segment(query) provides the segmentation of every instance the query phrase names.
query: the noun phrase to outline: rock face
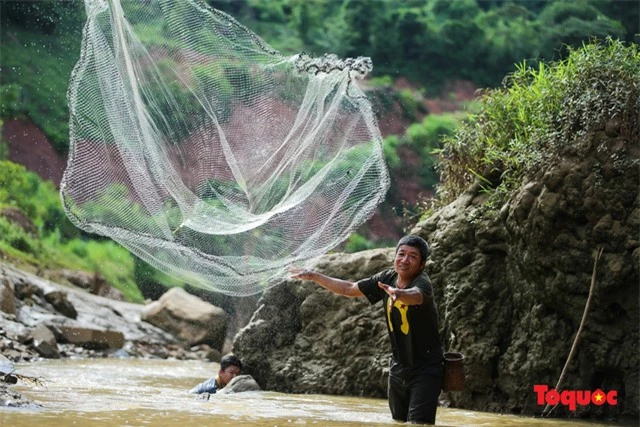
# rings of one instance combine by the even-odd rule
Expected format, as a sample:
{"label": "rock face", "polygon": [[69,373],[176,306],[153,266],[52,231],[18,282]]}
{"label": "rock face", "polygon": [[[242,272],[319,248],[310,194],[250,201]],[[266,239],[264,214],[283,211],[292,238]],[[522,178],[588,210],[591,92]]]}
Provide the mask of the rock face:
{"label": "rock face", "polygon": [[[466,390],[447,395],[454,405],[470,409],[539,415],[544,407],[537,405],[533,385],[556,386],[581,321],[592,279],[596,250],[603,249],[595,277],[595,290],[586,323],[561,387],[568,390],[617,390],[618,405],[581,405],[571,414],[561,405],[554,411],[555,415],[638,418],[639,332],[640,207],[637,129],[622,137],[620,127],[611,122],[603,129],[585,136],[578,148],[567,148],[562,155],[525,180],[501,209],[487,209],[487,197],[476,184],[452,204],[441,209],[411,231],[426,238],[433,251],[426,268],[433,282],[445,350],[459,351],[465,355]],[[236,337],[233,351],[245,360],[246,370],[264,389],[300,393],[329,393],[384,397],[389,347],[380,307],[370,307],[366,301],[335,296],[313,284],[290,281],[265,292],[251,321]],[[340,278],[359,279],[390,265],[393,250],[350,255],[339,254],[322,257],[315,269]]]}
{"label": "rock face", "polygon": [[63,270],[53,275],[54,277],[59,276],[75,286],[86,290],[93,294],[121,301],[125,301],[125,297],[119,290],[115,288],[109,283],[98,273],[91,273],[83,271],[71,270]]}
{"label": "rock face", "polygon": [[433,255],[427,266],[441,302],[444,338],[447,345],[465,353],[468,391],[452,397],[455,404],[468,408],[521,413],[541,413],[532,390],[534,384],[556,385],[568,356],[582,318],[592,279],[596,250],[603,249],[595,277],[595,290],[585,326],[561,388],[572,390],[618,390],[618,405],[579,406],[573,416],[638,416],[638,333],[639,315],[638,294],[640,250],[638,241],[640,225],[638,150],[637,140],[622,138],[608,127],[587,136],[578,149],[566,149],[561,158],[529,177],[497,215],[483,213],[484,197],[475,186],[455,202],[421,224],[414,231],[432,242]]}
{"label": "rock face", "polygon": [[159,300],[148,305],[143,312],[141,318],[146,321],[174,334],[191,345],[206,344],[217,350],[222,350],[226,333],[227,319],[224,310],[204,301],[197,297],[188,293],[183,288],[171,288],[161,296]]}
{"label": "rock face", "polygon": [[[314,284],[292,280],[266,291],[250,323],[236,335],[233,352],[243,360],[243,370],[252,375],[264,389],[295,393],[341,394],[382,397],[386,395],[386,372],[390,350],[381,306],[371,306],[365,299],[350,299],[334,295]],[[337,254],[324,256],[312,267],[318,271],[346,279],[355,280],[369,276],[382,269],[388,268],[392,261],[393,249],[376,249],[355,254]]]}

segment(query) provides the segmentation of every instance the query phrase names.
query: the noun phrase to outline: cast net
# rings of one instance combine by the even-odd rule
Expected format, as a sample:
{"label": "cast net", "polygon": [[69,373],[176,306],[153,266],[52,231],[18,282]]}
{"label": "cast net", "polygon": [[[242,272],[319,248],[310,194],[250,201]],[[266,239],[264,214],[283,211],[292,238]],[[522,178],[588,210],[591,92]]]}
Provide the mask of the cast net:
{"label": "cast net", "polygon": [[371,70],[369,58],[341,59],[329,54],[316,59],[304,54],[285,57],[231,17],[194,0],[85,0],[87,13],[80,58],[72,74],[69,91],[70,125],[70,153],[60,193],[68,216],[80,229],[110,237],[156,268],[196,286],[231,295],[252,295],[283,280],[288,264],[301,264],[335,247],[371,216],[390,185],[382,151],[382,141],[371,106],[355,81]]}

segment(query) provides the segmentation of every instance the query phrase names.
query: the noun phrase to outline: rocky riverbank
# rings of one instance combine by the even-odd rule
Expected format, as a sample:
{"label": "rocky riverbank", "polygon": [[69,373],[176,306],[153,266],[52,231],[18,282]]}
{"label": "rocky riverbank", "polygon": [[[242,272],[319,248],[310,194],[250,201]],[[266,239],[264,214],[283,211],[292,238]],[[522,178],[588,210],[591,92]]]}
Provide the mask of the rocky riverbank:
{"label": "rocky riverbank", "polygon": [[[73,285],[54,282],[4,263],[0,263],[0,352],[9,362],[27,362],[47,358],[95,358],[110,357],[125,358],[130,357],[150,359],[206,360],[219,361],[222,353],[230,350],[230,340],[225,338],[228,323],[225,313],[220,309],[178,288],[170,290],[160,300],[146,305],[130,303],[94,294],[87,290]],[[34,404],[15,393],[7,384],[0,381],[0,406],[21,406]]]}

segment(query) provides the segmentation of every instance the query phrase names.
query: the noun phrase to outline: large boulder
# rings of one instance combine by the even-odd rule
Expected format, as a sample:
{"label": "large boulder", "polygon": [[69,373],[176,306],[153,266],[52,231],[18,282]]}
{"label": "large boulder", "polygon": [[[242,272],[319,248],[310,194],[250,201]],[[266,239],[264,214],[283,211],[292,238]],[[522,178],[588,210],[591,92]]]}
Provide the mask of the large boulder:
{"label": "large boulder", "polygon": [[123,347],[125,341],[123,332],[111,330],[104,330],[91,327],[65,326],[60,326],[56,329],[59,331],[61,341],[86,348],[95,349],[118,349]]}
{"label": "large boulder", "polygon": [[72,302],[68,300],[66,292],[57,290],[53,290],[44,294],[45,301],[52,305],[55,309],[57,311],[67,317],[73,319],[77,319],[78,313],[75,307]]}
{"label": "large boulder", "polygon": [[208,303],[178,287],[174,287],[165,292],[158,301],[154,301],[146,306],[141,315],[141,319],[146,321],[172,334],[191,345],[206,344],[217,350],[222,350],[226,333],[227,323],[227,317],[224,311],[220,308]]}
{"label": "large boulder", "polygon": [[[335,295],[313,283],[289,280],[266,291],[258,303],[258,307],[248,325],[240,331],[234,340],[234,353],[243,359],[243,370],[252,375],[264,389],[295,393],[316,393],[384,397],[386,393],[386,377],[390,350],[382,308],[378,306],[372,306],[364,299],[351,299]],[[319,258],[311,268],[321,272],[346,279],[355,280],[370,276],[392,264],[393,249],[376,249],[354,254],[331,254]]]}
{"label": "large boulder", "polygon": [[54,333],[47,327],[43,324],[40,324],[33,329],[30,333],[30,338],[32,341],[32,345],[39,355],[45,358],[54,358],[56,359],[60,357],[56,339]]}
{"label": "large boulder", "polygon": [[[453,403],[464,408],[517,413],[540,413],[544,408],[537,404],[533,386],[540,383],[555,388],[580,325],[593,279],[595,288],[585,325],[561,387],[570,390],[617,390],[618,405],[581,405],[571,414],[563,404],[554,411],[555,415],[611,417],[624,416],[638,417],[639,355],[638,349],[640,248],[638,237],[640,226],[638,144],[608,129],[584,135],[583,143],[566,149],[558,158],[527,178],[498,212],[487,208],[487,197],[478,185],[473,186],[460,198],[418,225],[413,232],[426,238],[432,245],[432,256],[427,264],[440,309],[442,333],[447,348],[464,352],[467,375],[466,392],[451,395]],[[594,277],[595,254],[600,249],[604,250]]]}

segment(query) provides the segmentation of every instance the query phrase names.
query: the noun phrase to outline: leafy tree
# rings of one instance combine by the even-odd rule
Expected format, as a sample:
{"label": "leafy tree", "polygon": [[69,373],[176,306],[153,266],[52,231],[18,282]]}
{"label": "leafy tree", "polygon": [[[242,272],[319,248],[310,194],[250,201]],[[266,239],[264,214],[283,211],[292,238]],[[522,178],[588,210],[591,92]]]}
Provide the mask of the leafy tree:
{"label": "leafy tree", "polygon": [[629,0],[630,1],[610,0],[591,0],[590,5],[595,7],[608,18],[621,23],[626,30],[624,40],[629,41],[635,41],[637,44],[640,40],[640,8],[637,1]]}
{"label": "leafy tree", "polygon": [[[345,56],[355,57],[356,56],[371,56],[371,43],[375,33],[375,22],[379,17],[381,13],[377,13],[371,16],[370,11],[370,5],[365,2],[356,0],[346,0],[343,4],[341,10],[341,17],[344,22],[345,31],[341,41],[342,42]],[[383,3],[379,6],[383,8],[387,5]]]}
{"label": "leafy tree", "polygon": [[497,79],[501,79],[506,70],[511,69],[515,63],[525,60],[530,61],[538,58],[540,54],[539,50],[542,42],[540,38],[541,28],[533,13],[521,3],[507,2],[500,7],[495,8],[477,16],[476,21],[479,27],[484,29],[482,43],[485,47],[483,51],[483,66],[476,69],[476,77],[472,80],[491,87],[500,83]]}
{"label": "leafy tree", "polygon": [[84,7],[83,2],[75,1],[59,1],[45,0],[43,1],[4,1],[0,2],[0,17],[4,23],[10,22],[26,29],[35,29],[47,35],[59,34],[63,31],[67,31],[72,28],[81,27],[84,19]]}
{"label": "leafy tree", "polygon": [[592,38],[604,38],[608,36],[615,38],[623,38],[626,32],[620,23],[604,16],[598,9],[590,4],[563,0],[551,3],[541,12],[539,19],[542,30],[542,45],[546,48],[544,58],[551,59],[559,57],[555,52],[560,52],[560,57],[565,57],[568,53],[568,46],[578,47]]}

